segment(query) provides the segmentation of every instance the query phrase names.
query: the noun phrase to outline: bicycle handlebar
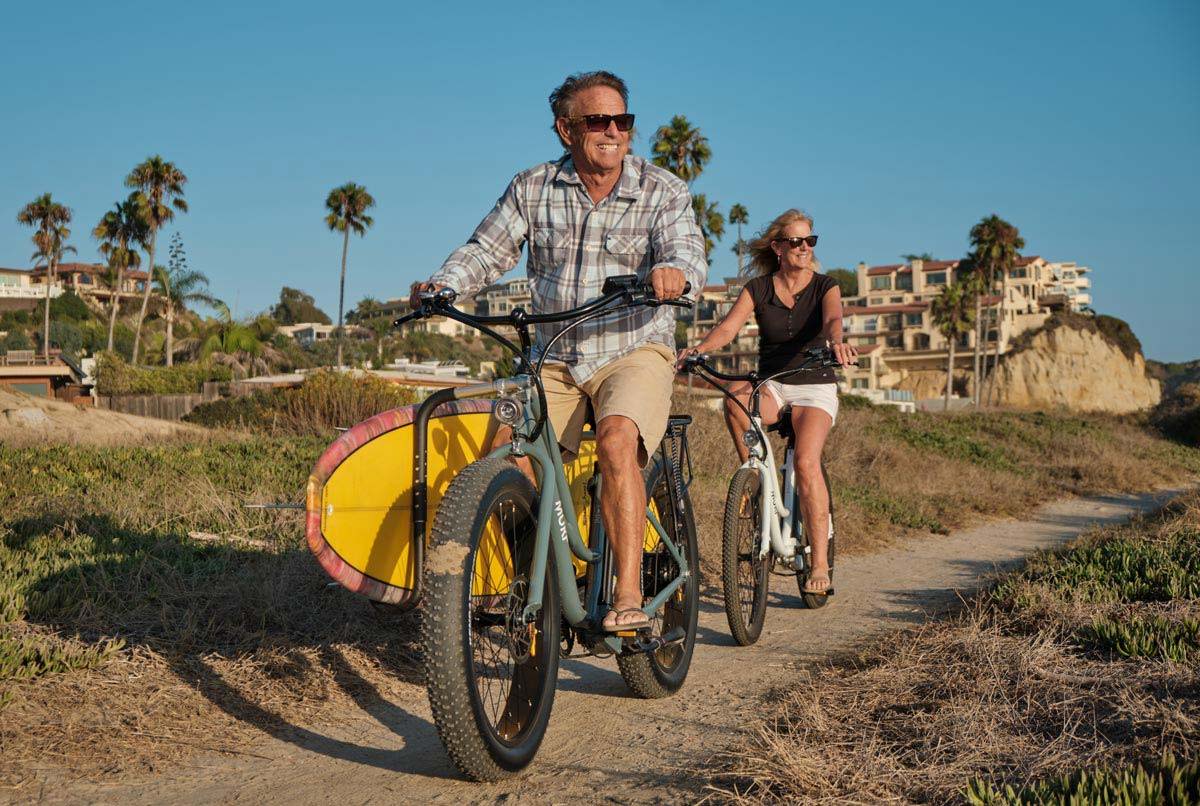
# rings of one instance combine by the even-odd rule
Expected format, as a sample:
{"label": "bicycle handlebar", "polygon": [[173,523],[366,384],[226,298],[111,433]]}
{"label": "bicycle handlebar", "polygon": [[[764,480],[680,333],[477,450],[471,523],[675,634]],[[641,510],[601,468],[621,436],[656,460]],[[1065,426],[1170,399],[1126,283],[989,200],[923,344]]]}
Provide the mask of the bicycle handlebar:
{"label": "bicycle handlebar", "polygon": [[841,366],[831,349],[824,347],[814,347],[805,350],[806,360],[799,366],[766,376],[753,372],[738,375],[719,372],[707,364],[710,357],[708,354],[699,354],[685,358],[682,364],[682,370],[689,372],[703,372],[721,380],[733,382],[746,381],[756,384],[802,371],[813,371],[826,368],[835,368]]}
{"label": "bicycle handlebar", "polygon": [[[681,298],[662,300],[656,299],[652,286],[639,282],[636,275],[622,275],[606,278],[601,297],[572,309],[545,314],[531,314],[519,307],[502,316],[478,316],[453,308],[458,293],[446,287],[435,292],[424,292],[419,295],[421,307],[394,320],[393,327],[398,327],[410,321],[437,315],[449,315],[467,324],[492,325],[533,325],[558,323],[581,317],[600,310],[623,297],[628,304],[641,304],[651,307],[666,305],[677,307],[690,307],[691,303]],[[685,283],[683,294],[691,292],[691,283]]]}

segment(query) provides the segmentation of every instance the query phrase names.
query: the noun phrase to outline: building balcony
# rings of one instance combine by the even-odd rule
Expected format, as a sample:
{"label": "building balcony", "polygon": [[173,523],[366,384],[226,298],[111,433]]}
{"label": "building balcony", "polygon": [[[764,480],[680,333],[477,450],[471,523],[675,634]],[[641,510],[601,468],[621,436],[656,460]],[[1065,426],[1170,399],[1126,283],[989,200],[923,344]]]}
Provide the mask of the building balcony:
{"label": "building balcony", "polygon": [[[31,300],[44,299],[46,295],[45,285],[17,286],[0,285],[0,299],[27,299]],[[50,289],[51,299],[59,296],[64,292],[60,284],[53,284]]]}

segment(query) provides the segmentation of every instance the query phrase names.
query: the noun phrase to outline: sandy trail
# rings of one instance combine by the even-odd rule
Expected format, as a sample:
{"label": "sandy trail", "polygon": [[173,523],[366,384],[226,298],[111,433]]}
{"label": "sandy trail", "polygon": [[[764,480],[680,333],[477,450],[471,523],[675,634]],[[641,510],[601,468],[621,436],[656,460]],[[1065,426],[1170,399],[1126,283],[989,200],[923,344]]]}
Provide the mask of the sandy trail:
{"label": "sandy trail", "polygon": [[710,590],[703,603],[697,647],[689,679],[678,696],[649,702],[630,698],[612,660],[564,660],[551,726],[538,758],[526,774],[502,784],[478,785],[460,780],[441,748],[421,689],[403,702],[358,698],[362,710],[345,713],[342,723],[332,727],[296,727],[266,736],[243,757],[210,755],[162,775],[110,785],[83,783],[44,789],[41,797],[54,802],[291,802],[351,804],[400,801],[537,803],[558,802],[667,803],[696,801],[704,783],[690,772],[730,744],[739,732],[762,718],[762,694],[785,683],[793,665],[825,658],[861,645],[873,635],[925,619],[957,604],[959,591],[970,591],[995,570],[1010,567],[1036,549],[1061,544],[1093,525],[1114,523],[1159,505],[1173,493],[1063,500],[1041,507],[1028,520],[997,522],[945,536],[909,541],[874,554],[843,559],[837,567],[835,602],[818,612],[802,608],[793,579],[774,577],[772,603],[760,643],[740,649],[730,639],[721,603]]}

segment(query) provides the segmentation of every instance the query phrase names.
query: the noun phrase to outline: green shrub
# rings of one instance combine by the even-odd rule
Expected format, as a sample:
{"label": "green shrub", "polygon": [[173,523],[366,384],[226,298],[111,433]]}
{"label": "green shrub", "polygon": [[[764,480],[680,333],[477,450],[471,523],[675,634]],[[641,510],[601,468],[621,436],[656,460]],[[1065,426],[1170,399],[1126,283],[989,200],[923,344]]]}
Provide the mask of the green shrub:
{"label": "green shrub", "polygon": [[15,330],[8,333],[0,344],[6,350],[24,350],[33,349],[33,343],[22,330]]}
{"label": "green shrub", "polygon": [[1104,769],[1086,770],[1019,790],[1009,785],[999,788],[981,779],[972,779],[963,794],[967,802],[976,806],[1016,806],[1020,804],[1036,804],[1040,806],[1073,806],[1085,804],[1120,804],[1124,806],[1179,806],[1196,803],[1200,798],[1200,762],[1178,762],[1172,754],[1166,754],[1158,764],[1144,763],[1116,771]]}
{"label": "green shrub", "polygon": [[143,368],[131,366],[116,354],[105,352],[98,356],[96,372],[98,393],[104,395],[141,394],[188,394],[200,392],[203,383],[211,381],[229,381],[232,377],[230,368],[205,362],[180,364],[172,367]]}
{"label": "green shrub", "polygon": [[186,421],[206,426],[261,429],[279,433],[330,435],[338,428],[349,427],[381,412],[416,402],[416,395],[411,389],[398,386],[375,376],[355,376],[330,370],[316,370],[298,388],[275,390],[202,404],[185,417]]}

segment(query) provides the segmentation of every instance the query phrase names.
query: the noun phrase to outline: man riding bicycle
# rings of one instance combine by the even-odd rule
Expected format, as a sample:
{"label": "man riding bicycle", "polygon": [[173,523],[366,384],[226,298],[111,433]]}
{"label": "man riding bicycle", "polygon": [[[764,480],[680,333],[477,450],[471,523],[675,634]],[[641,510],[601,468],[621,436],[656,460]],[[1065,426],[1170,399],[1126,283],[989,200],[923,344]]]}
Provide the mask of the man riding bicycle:
{"label": "man riding bicycle", "polygon": [[[567,153],[556,161],[543,163],[518,174],[466,244],[453,252],[428,282],[414,284],[412,303],[417,308],[420,294],[447,286],[461,296],[474,294],[518,264],[523,244],[527,242],[532,314],[546,314],[570,309],[600,295],[606,277],[634,273],[651,284],[658,299],[680,298],[687,283],[698,293],[708,272],[705,254],[686,183],[629,152],[634,116],[627,112],[628,89],[621,79],[605,70],[569,76],[550,96],[554,130]],[[641,471],[665,434],[674,379],[674,315],[667,306],[620,311],[581,326],[563,336],[542,370],[549,418],[565,451],[577,452],[589,405],[594,412],[598,462],[605,481],[601,489],[601,515],[612,544],[617,576],[612,606],[602,625],[609,631],[642,629],[650,624],[643,612],[640,570],[647,499]],[[536,330],[537,345],[549,344],[559,326],[539,325]]]}

